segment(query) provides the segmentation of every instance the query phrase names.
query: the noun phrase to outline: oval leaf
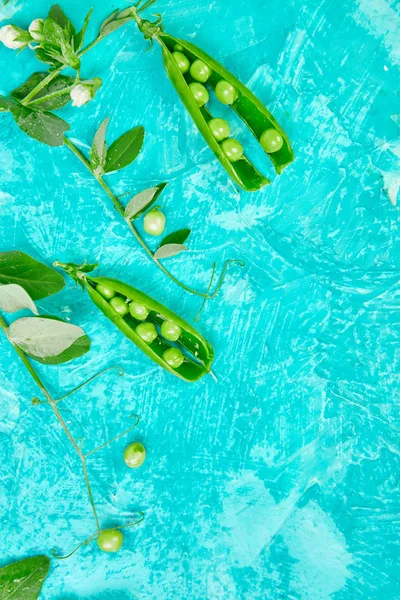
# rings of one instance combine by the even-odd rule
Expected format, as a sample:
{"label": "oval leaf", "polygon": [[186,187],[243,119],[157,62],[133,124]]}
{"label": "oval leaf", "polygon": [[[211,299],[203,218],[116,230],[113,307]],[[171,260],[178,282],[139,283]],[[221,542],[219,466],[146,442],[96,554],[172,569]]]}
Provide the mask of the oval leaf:
{"label": "oval leaf", "polygon": [[101,124],[98,129],[94,137],[94,138],[90,154],[90,164],[96,175],[100,175],[104,173],[104,169],[106,160],[107,153],[106,138],[106,130],[109,122],[109,118],[106,118]]}
{"label": "oval leaf", "polygon": [[[84,335],[76,340],[71,346],[57,356],[45,357],[37,356],[31,353],[26,353],[31,358],[43,364],[50,365],[56,365],[68,362],[85,354],[90,350],[91,344],[90,338],[86,335]],[[41,318],[60,321],[66,323],[63,319],[54,316],[42,315]]]}
{"label": "oval leaf", "polygon": [[158,260],[175,256],[179,254],[184,251],[186,251],[189,249],[187,247],[181,244],[167,244],[158,248],[153,257]]}
{"label": "oval leaf", "polygon": [[38,314],[35,304],[24,288],[16,284],[7,284],[3,285],[0,285],[0,309],[6,312],[11,313],[26,309],[30,309],[34,314]]}
{"label": "oval leaf", "polygon": [[56,271],[37,261],[25,253],[18,251],[0,252],[0,285],[9,284],[16,284],[22,286],[33,300],[38,300],[52,295],[60,291],[64,287],[65,283],[63,277]]}
{"label": "oval leaf", "polygon": [[160,248],[163,246],[170,244],[183,244],[186,240],[190,234],[191,230],[186,228],[179,230],[168,235],[164,238],[163,239],[160,244]]}
{"label": "oval leaf", "polygon": [[115,140],[108,150],[106,159],[105,172],[107,173],[124,168],[133,162],[141,151],[144,138],[144,129],[141,125],[130,130]]}
{"label": "oval leaf", "polygon": [[44,358],[57,357],[66,350],[78,339],[85,335],[84,331],[79,327],[53,318],[33,317],[27,317],[19,319],[11,324],[8,331],[9,339],[26,353],[35,357]]}
{"label": "oval leaf", "polygon": [[36,600],[39,596],[43,583],[48,573],[50,565],[50,559],[46,556],[42,555],[38,555],[5,566],[0,569],[0,596],[2,600]]}
{"label": "oval leaf", "polygon": [[59,5],[56,4],[51,7],[49,12],[48,17],[56,22],[59,26],[68,31],[71,35],[75,34],[75,29],[72,23],[62,10]]}
{"label": "oval leaf", "polygon": [[155,186],[147,189],[134,196],[129,202],[126,208],[124,213],[125,219],[132,220],[136,219],[155,203],[158,198],[168,183],[162,183]]}
{"label": "oval leaf", "polygon": [[63,145],[63,136],[64,132],[69,130],[69,123],[51,113],[35,111],[21,105],[12,108],[11,111],[16,123],[24,133],[37,140],[50,146],[59,146]]}

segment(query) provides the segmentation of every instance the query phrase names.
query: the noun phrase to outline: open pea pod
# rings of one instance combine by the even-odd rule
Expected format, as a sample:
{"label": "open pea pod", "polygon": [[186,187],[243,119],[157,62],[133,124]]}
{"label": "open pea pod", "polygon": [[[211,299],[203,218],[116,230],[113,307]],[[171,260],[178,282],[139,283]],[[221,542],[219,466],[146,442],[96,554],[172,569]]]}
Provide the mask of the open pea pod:
{"label": "open pea pod", "polygon": [[[164,65],[168,75],[177,92],[203,137],[231,178],[246,191],[256,191],[271,182],[262,175],[245,155],[244,150],[239,141],[228,137],[230,128],[228,123],[222,119],[216,119],[224,122],[222,133],[215,130],[217,126],[212,115],[206,107],[209,97],[207,86],[215,91],[217,99],[231,107],[249,128],[271,160],[275,169],[278,174],[295,159],[288,137],[273,116],[253,93],[241,82],[217,61],[192,43],[174,37],[164,31],[161,15],[154,23],[140,17],[140,13],[154,4],[158,0],[139,0],[137,4],[130,9],[132,17],[146,39],[157,41],[161,46]],[[205,74],[197,72],[200,62]]]}
{"label": "open pea pod", "polygon": [[[141,291],[123,282],[107,277],[93,277],[82,271],[79,266],[71,263],[66,264],[58,262],[54,264],[62,268],[89,293],[91,300],[118,329],[150,358],[159,365],[174,375],[188,382],[193,382],[210,372],[214,354],[212,346],[199,332],[177,314]],[[171,325],[177,333],[176,338],[172,341],[163,336],[163,323]],[[144,311],[145,317],[136,316],[138,308]],[[129,310],[132,302],[136,310]]]}
{"label": "open pea pod", "polygon": [[[275,169],[278,174],[294,160],[294,154],[287,136],[274,117],[254,94],[238,79],[217,61],[198,47],[190,42],[176,38],[168,34],[160,32],[159,37],[163,44],[163,58],[166,69],[174,85],[200,130],[204,134],[188,106],[186,96],[193,96],[188,88],[188,79],[183,76],[178,68],[181,79],[176,77],[175,71],[170,63],[176,63],[171,54],[176,44],[182,45],[186,56],[192,61],[199,59],[210,67],[212,74],[206,82],[214,90],[219,81],[225,80],[233,85],[239,94],[231,107],[249,128],[258,141],[266,130],[273,129],[279,133],[283,141],[282,147],[278,151],[271,153],[266,152],[272,162]],[[253,191],[268,182],[246,159],[242,159],[250,165],[243,170],[243,165],[235,163],[230,166],[239,171],[238,175],[244,175],[238,183],[248,191]],[[203,118],[207,121],[213,118],[204,110]],[[206,140],[209,144],[209,136],[215,141],[207,126],[208,132]],[[172,79],[170,72],[175,75],[175,79]],[[216,142],[219,150],[218,157],[221,151],[218,143]],[[184,93],[184,100],[182,96],[182,90]],[[222,165],[226,168],[225,161]],[[183,89],[178,90],[182,85]],[[212,149],[215,151],[213,143]]]}
{"label": "open pea pod", "polygon": [[230,162],[220,145],[211,133],[208,123],[213,117],[205,106],[199,108],[189,87],[190,82],[181,72],[171,53],[171,44],[180,43],[189,53],[189,48],[186,43],[165,34],[160,34],[159,38],[162,42],[162,53],[164,65],[169,78],[173,84],[178,94],[203,137],[231,178],[240,186],[247,191],[257,191],[271,181],[262,175],[248,159],[244,156],[234,163]]}

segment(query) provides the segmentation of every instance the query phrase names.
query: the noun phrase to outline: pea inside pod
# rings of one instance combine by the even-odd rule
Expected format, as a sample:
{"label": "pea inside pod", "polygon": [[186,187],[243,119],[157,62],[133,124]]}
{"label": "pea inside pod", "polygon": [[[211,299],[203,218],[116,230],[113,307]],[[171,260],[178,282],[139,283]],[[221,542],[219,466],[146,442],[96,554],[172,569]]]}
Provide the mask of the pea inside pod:
{"label": "pea inside pod", "polygon": [[[239,80],[218,62],[192,43],[174,37],[164,32],[160,19],[154,23],[142,19],[134,9],[133,17],[146,39],[152,38],[161,45],[163,60],[167,73],[177,92],[204,138],[232,179],[246,191],[255,191],[269,183],[268,179],[259,172],[246,156],[245,150],[238,152],[241,145],[239,140],[234,140],[236,148],[232,149],[232,143],[223,143],[227,136],[215,130],[215,119],[206,106],[210,90],[214,90],[217,99],[223,104],[230,106],[248,127],[270,159],[278,174],[295,159],[288,137],[273,116],[256,96]],[[185,69],[180,69],[173,57],[178,52],[184,57]],[[190,65],[187,71],[187,59]]]}
{"label": "pea inside pod", "polygon": [[87,291],[94,304],[118,327],[120,331],[156,363],[173,374],[188,382],[194,382],[209,373],[214,356],[214,352],[212,346],[197,330],[175,313],[154,299],[135,288],[123,282],[108,277],[94,277],[79,270],[79,266],[72,263],[57,263]]}

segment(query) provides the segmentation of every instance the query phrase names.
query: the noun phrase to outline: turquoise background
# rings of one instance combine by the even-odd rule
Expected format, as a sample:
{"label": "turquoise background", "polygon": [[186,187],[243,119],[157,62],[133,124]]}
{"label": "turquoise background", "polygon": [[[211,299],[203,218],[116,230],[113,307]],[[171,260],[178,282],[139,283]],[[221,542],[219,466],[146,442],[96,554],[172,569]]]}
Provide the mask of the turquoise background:
{"label": "turquoise background", "polygon": [[[109,140],[139,123],[146,127],[145,149],[135,164],[107,179],[117,193],[133,193],[165,180],[169,184],[161,199],[170,231],[187,226],[191,228],[190,253],[171,260],[168,266],[184,281],[200,288],[207,286],[213,260],[221,267],[225,258],[244,258],[246,268],[233,267],[218,298],[208,303],[197,326],[215,347],[217,384],[210,376],[191,386],[176,379],[153,364],[112,326],[70,280],[62,293],[39,303],[42,312],[60,315],[83,327],[93,340],[90,354],[62,367],[37,367],[56,397],[106,366],[122,365],[127,373],[121,379],[111,372],[62,404],[63,415],[88,450],[127,427],[132,412],[142,416],[136,431],[90,460],[90,474],[103,526],[126,522],[138,508],[146,512],[145,524],[127,533],[123,549],[116,555],[103,554],[92,544],[64,563],[54,560],[40,600],[237,600],[304,600],[399,599],[399,409],[400,241],[397,208],[391,204],[400,175],[399,106],[400,14],[397,0],[287,0],[160,1],[154,9],[164,14],[165,30],[195,42],[235,72],[271,109],[293,142],[297,160],[278,178],[239,122],[232,118],[233,131],[273,184],[256,194],[237,191],[196,131],[163,71],[159,48],[145,54],[148,45],[132,24],[115,33],[84,58],[83,76],[104,79],[97,98],[84,109],[66,108],[59,112],[71,125],[70,135],[86,152],[99,122],[110,115]],[[55,260],[101,262],[100,273],[120,278],[148,292],[192,322],[200,301],[182,291],[148,261],[100,188],[66,148],[49,148],[21,134],[8,114],[0,116],[0,250],[21,249],[50,264]],[[29,400],[38,392],[4,338],[1,342],[0,503],[1,530],[0,565],[35,553],[67,552],[95,530],[79,463],[51,411],[45,406],[33,407]],[[1,47],[0,93],[6,93],[42,67],[28,50],[20,55]],[[25,0],[1,10],[0,14],[23,27],[49,10],[50,0]],[[126,468],[121,457],[127,441],[141,440],[149,452],[145,465],[133,473]],[[92,0],[69,0],[62,5],[78,26],[92,4]],[[129,5],[98,2],[87,38],[92,39],[101,21],[115,8]]]}

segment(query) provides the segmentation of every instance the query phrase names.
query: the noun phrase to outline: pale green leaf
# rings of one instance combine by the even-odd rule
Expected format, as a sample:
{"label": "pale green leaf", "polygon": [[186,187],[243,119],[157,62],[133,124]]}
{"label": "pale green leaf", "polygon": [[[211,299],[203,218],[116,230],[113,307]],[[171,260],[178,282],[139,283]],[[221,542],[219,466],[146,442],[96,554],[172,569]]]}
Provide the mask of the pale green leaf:
{"label": "pale green leaf", "polygon": [[184,251],[186,251],[189,249],[187,247],[181,244],[165,244],[157,249],[153,257],[158,260],[167,258],[175,256],[179,254]]}
{"label": "pale green leaf", "polygon": [[79,338],[83,337],[85,333],[80,327],[58,320],[40,317],[25,317],[13,322],[8,329],[9,340],[28,354],[41,358],[56,357],[66,350]]}
{"label": "pale green leaf", "polygon": [[24,288],[17,284],[6,284],[4,285],[0,285],[0,309],[11,314],[20,310],[29,309],[35,314],[39,314],[34,302]]}

